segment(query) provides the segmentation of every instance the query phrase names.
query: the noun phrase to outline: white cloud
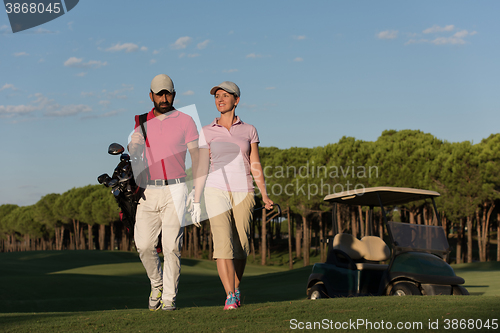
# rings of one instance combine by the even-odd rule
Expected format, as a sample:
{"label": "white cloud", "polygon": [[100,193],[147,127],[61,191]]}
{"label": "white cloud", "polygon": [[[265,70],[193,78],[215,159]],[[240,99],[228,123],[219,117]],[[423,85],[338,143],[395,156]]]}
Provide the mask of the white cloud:
{"label": "white cloud", "polygon": [[101,114],[95,115],[87,115],[82,117],[82,119],[88,119],[105,118],[114,116],[118,114],[127,111],[124,109],[116,109],[118,110],[114,110]]}
{"label": "white cloud", "polygon": [[149,49],[147,47],[143,46],[141,47],[141,51],[146,51]]}
{"label": "white cloud", "polygon": [[69,105],[58,107],[57,109],[46,112],[45,115],[51,117],[63,117],[77,115],[83,113],[87,113],[92,111],[91,107],[87,105],[80,104],[78,105]]}
{"label": "white cloud", "polygon": [[158,50],[154,50],[153,53],[153,55],[159,54],[161,52]]}
{"label": "white cloud", "polygon": [[239,102],[238,107],[243,108],[253,109],[257,107],[257,105],[255,104],[240,103]]}
{"label": "white cloud", "polygon": [[127,52],[127,53],[136,51],[139,49],[138,45],[137,45],[133,43],[124,43],[122,44],[118,43],[106,49],[107,52],[116,52],[123,51]]}
{"label": "white cloud", "polygon": [[76,74],[76,76],[82,77],[86,75],[88,73],[84,72],[79,72],[81,73]]}
{"label": "white cloud", "polygon": [[262,56],[263,55],[252,53],[250,54],[249,54],[245,57],[248,58],[261,58]]}
{"label": "white cloud", "polygon": [[397,38],[398,34],[398,31],[396,30],[387,30],[385,31],[380,32],[375,36],[380,39],[393,39]]}
{"label": "white cloud", "polygon": [[433,27],[423,30],[423,32],[424,34],[442,32],[449,32],[454,30],[456,26],[452,25],[448,25],[444,27],[439,27],[441,26],[434,25]]}
{"label": "white cloud", "polygon": [[18,116],[22,116],[32,114],[39,111],[44,113],[45,116],[53,117],[54,116],[71,116],[92,111],[90,106],[81,104],[79,105],[60,105],[53,100],[46,97],[42,93],[37,93],[29,97],[32,98],[37,98],[26,105],[7,105],[9,106],[0,105],[0,118],[10,118]]}
{"label": "white cloud", "polygon": [[189,90],[185,92],[181,95],[183,95],[188,96],[196,94],[193,92],[195,91]]}
{"label": "white cloud", "polygon": [[110,103],[112,103],[108,100],[103,100],[99,101],[99,104],[105,107],[109,106]]}
{"label": "white cloud", "polygon": [[3,106],[5,105],[0,105],[0,118],[9,118],[14,117],[20,115],[26,115],[34,112],[38,110],[37,106],[31,105],[19,105],[15,106],[11,105]]}
{"label": "white cloud", "polygon": [[86,97],[92,97],[96,94],[93,92],[81,92],[81,96]]}
{"label": "white cloud", "polygon": [[87,62],[83,62],[83,58],[70,57],[69,59],[64,62],[64,66],[68,67],[79,68],[97,68],[108,65],[107,64],[107,62],[103,62],[99,61],[91,60]]}
{"label": "white cloud", "polygon": [[150,62],[150,64],[154,64],[158,61],[155,59],[151,59]]}
{"label": "white cloud", "polygon": [[306,39],[306,36],[304,35],[301,35],[297,36],[293,36],[294,39],[298,40],[302,40]]}
{"label": "white cloud", "polygon": [[13,54],[15,57],[28,56],[28,53],[24,52],[17,52]]}
{"label": "white cloud", "polygon": [[1,91],[8,89],[17,90],[14,86],[13,84],[6,84],[4,85],[0,88],[0,92]]}
{"label": "white cloud", "polygon": [[[467,43],[466,38],[477,34],[477,31],[470,31],[463,29],[459,30],[458,28],[453,25],[449,25],[442,27],[436,25],[423,31],[424,34],[438,34],[438,36],[433,39],[425,39],[411,38],[404,44],[407,45],[421,43],[428,43],[436,45],[463,45]],[[417,37],[417,34],[408,35],[412,37]],[[454,32],[452,31],[457,31],[453,34],[450,34]]]}
{"label": "white cloud", "polygon": [[133,85],[122,84],[122,88],[109,92],[107,90],[103,90],[102,93],[106,99],[119,99],[123,100],[128,98],[126,94],[127,92],[135,90],[134,89]]}
{"label": "white cloud", "polygon": [[229,73],[238,72],[238,69],[231,69],[227,70],[223,70],[223,73]]}
{"label": "white cloud", "polygon": [[170,48],[171,47],[173,49],[184,49],[189,45],[192,40],[192,38],[187,36],[185,36],[177,39],[175,43],[171,44]]}
{"label": "white cloud", "polygon": [[297,57],[292,61],[297,62],[302,62],[303,60],[303,58],[299,57]]}
{"label": "white cloud", "polygon": [[73,30],[73,26],[74,22],[72,20],[71,22],[68,22],[68,25],[67,23],[69,30]]}
{"label": "white cloud", "polygon": [[187,57],[190,58],[194,58],[199,56],[201,55],[196,53],[194,54],[188,54]]}
{"label": "white cloud", "polygon": [[32,33],[37,34],[46,34],[59,33],[56,31],[51,31],[40,27],[40,28],[37,29],[32,32]]}
{"label": "white cloud", "polygon": [[429,41],[433,44],[438,45],[451,44],[455,44],[462,45],[466,43],[462,38],[458,38],[453,36],[451,37],[439,37],[431,41]]}
{"label": "white cloud", "polygon": [[206,40],[202,42],[197,44],[197,48],[199,49],[203,49],[206,48],[210,41],[211,40],[206,39],[208,40]]}

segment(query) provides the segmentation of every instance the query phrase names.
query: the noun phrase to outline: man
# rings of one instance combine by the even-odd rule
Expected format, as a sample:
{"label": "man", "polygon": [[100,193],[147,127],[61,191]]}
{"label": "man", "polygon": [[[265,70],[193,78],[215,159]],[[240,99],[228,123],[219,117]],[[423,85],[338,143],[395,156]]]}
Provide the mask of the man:
{"label": "man", "polygon": [[[153,78],[151,85],[150,98],[155,107],[147,114],[146,135],[145,141],[137,115],[135,119],[135,130],[131,137],[128,148],[131,156],[137,156],[142,155],[147,161],[147,166],[149,173],[146,187],[142,185],[145,189],[137,208],[134,238],[136,247],[151,283],[151,293],[149,299],[149,310],[154,311],[159,309],[166,310],[176,310],[175,303],[180,272],[180,257],[184,226],[184,216],[186,207],[187,189],[185,181],[185,164],[186,150],[189,150],[195,174],[198,158],[198,134],[195,123],[191,117],[175,109],[173,105],[175,94],[174,86],[171,78],[163,73]],[[162,271],[161,262],[156,249],[160,232],[164,261],[164,266]]]}

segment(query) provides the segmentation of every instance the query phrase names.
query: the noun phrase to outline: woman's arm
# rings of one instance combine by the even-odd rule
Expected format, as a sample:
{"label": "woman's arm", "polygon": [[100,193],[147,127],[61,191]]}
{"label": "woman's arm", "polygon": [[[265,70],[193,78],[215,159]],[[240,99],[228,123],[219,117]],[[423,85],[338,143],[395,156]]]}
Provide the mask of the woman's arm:
{"label": "woman's arm", "polygon": [[262,196],[263,201],[266,209],[271,209],[274,203],[268,196],[263,172],[260,160],[258,148],[258,143],[252,143],[250,153],[250,160],[251,172]]}
{"label": "woman's arm", "polygon": [[199,204],[201,196],[205,183],[208,174],[209,166],[209,149],[205,148],[198,148],[198,166],[196,174],[196,178],[194,180],[195,191],[195,195],[194,202]]}

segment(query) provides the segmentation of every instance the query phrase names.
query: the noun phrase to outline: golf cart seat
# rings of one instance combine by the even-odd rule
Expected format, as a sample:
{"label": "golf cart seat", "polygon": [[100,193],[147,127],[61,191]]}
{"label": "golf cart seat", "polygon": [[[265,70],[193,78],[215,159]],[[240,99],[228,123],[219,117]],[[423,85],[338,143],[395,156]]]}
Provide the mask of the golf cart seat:
{"label": "golf cart seat", "polygon": [[359,240],[350,234],[341,233],[336,235],[333,241],[331,250],[328,256],[327,262],[343,266],[347,268],[358,270],[384,270],[388,269],[388,265],[379,263],[380,261],[384,261],[390,258],[390,250],[386,243],[378,237],[374,236],[366,236]]}

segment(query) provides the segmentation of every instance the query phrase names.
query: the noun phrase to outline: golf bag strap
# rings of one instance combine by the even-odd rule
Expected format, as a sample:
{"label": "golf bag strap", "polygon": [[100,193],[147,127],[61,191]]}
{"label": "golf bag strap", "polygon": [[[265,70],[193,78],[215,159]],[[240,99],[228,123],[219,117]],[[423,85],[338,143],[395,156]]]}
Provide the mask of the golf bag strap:
{"label": "golf bag strap", "polygon": [[142,132],[145,140],[147,139],[147,130],[146,132],[147,124],[147,117],[148,113],[144,113],[144,114],[139,115],[139,123],[141,127]]}
{"label": "golf bag strap", "polygon": [[[139,122],[142,132],[145,141],[144,150],[144,154],[143,158],[145,162],[145,165],[149,165],[148,164],[146,153],[146,147],[148,146],[147,141],[147,117],[148,113],[144,113],[144,114],[139,115]],[[152,179],[151,178],[149,171],[149,168],[147,168],[147,172],[148,180]]]}

